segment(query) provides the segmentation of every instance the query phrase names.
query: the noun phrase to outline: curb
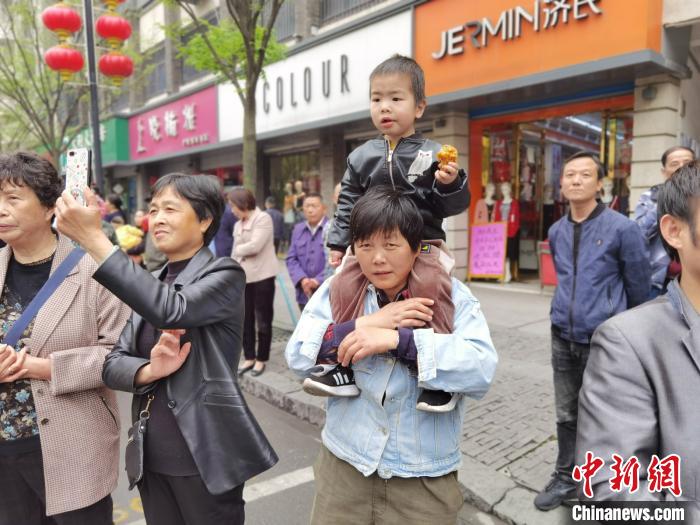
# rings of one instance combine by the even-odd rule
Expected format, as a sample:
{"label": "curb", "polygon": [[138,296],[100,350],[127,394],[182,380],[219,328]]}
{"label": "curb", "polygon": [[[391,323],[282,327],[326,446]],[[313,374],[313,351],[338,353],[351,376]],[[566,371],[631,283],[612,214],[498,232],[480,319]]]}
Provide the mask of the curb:
{"label": "curb", "polygon": [[[539,512],[532,503],[536,493],[518,484],[509,477],[480,463],[468,455],[462,454],[462,464],[459,469],[458,476],[465,500],[483,511],[494,515],[514,525],[559,525],[571,522],[571,514],[568,508],[561,507],[548,512]],[[320,428],[325,423],[325,398],[308,394],[302,390],[301,381],[297,381],[279,373],[267,370],[263,375],[256,377],[245,374],[239,378],[239,384],[244,391],[278,407]]]}

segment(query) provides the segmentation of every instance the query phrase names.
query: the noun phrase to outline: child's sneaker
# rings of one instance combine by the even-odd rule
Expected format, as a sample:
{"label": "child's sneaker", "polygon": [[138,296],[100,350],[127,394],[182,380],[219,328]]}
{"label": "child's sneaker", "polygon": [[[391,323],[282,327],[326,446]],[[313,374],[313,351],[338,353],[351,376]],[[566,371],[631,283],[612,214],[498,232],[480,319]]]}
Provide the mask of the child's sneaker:
{"label": "child's sneaker", "polygon": [[338,364],[339,365],[319,365],[316,367],[317,371],[311,373],[312,377],[306,378],[303,383],[303,390],[311,395],[322,396],[347,397],[354,397],[359,395],[360,391],[356,385],[352,369]]}
{"label": "child's sneaker", "polygon": [[416,409],[427,412],[442,413],[450,411],[454,409],[457,403],[458,398],[458,394],[443,392],[445,391],[432,390],[424,389],[419,396],[417,402]]}

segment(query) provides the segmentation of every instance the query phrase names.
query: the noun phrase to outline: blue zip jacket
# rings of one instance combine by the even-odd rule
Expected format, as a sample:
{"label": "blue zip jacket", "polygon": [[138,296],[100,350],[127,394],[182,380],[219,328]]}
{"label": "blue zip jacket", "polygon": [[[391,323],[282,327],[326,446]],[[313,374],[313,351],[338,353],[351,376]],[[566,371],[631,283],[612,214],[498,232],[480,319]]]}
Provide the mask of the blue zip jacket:
{"label": "blue zip jacket", "polygon": [[558,280],[550,312],[553,330],[566,340],[587,344],[596,328],[607,319],[629,308],[639,305],[647,299],[649,294],[651,273],[646,242],[638,225],[623,215],[599,204],[586,220],[575,224],[568,215],[558,220],[549,230],[549,241]]}

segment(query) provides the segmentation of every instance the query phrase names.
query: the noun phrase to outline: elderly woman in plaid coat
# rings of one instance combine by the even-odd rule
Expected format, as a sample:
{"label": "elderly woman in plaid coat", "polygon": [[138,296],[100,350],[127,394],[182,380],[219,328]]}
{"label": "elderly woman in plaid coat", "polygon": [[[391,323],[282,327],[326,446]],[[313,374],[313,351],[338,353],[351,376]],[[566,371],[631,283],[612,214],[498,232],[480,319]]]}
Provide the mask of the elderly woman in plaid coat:
{"label": "elderly woman in plaid coat", "polygon": [[[103,363],[126,323],[130,310],[113,295],[91,278],[98,265],[88,256],[84,256],[56,289],[26,329],[16,348],[0,344],[0,525],[112,525],[112,501],[110,495],[117,485],[119,444],[119,417],[114,393],[104,386],[101,377]],[[49,277],[74,248],[70,240],[51,229],[55,201],[61,193],[62,184],[53,165],[32,153],[0,155],[0,238],[8,244],[0,252],[0,338],[4,336]]]}

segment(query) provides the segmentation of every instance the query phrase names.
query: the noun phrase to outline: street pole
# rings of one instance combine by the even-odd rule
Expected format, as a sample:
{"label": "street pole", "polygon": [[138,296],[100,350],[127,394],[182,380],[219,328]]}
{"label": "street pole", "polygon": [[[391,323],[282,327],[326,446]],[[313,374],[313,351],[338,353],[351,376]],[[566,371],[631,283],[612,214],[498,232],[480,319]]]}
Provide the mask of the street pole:
{"label": "street pole", "polygon": [[94,32],[92,4],[92,0],[84,0],[86,39],[86,49],[88,61],[88,75],[90,95],[90,116],[93,139],[93,154],[94,166],[93,170],[94,180],[99,191],[103,192],[103,177],[101,147],[99,111],[99,103],[97,87],[95,51]]}

